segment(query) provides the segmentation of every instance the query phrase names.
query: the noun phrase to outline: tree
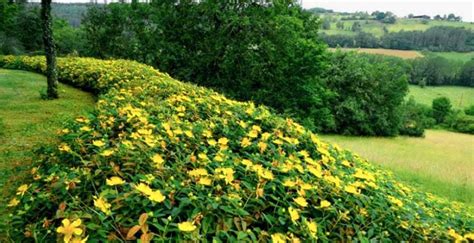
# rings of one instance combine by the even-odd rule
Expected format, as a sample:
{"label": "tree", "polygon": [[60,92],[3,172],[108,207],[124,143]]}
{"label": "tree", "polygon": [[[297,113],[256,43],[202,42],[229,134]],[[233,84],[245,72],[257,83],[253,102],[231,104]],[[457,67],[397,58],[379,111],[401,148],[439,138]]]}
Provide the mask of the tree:
{"label": "tree", "polygon": [[356,21],[355,21],[352,26],[351,29],[353,32],[357,32],[362,30],[362,28],[360,22]]}
{"label": "tree", "polygon": [[449,99],[445,97],[441,97],[434,99],[432,102],[432,107],[433,117],[436,121],[437,124],[440,124],[444,122],[446,117],[450,112],[452,107],[451,103]]}
{"label": "tree", "polygon": [[57,88],[58,84],[57,76],[56,63],[56,52],[53,35],[52,27],[51,4],[51,0],[41,0],[41,15],[43,31],[43,39],[46,58],[47,67],[46,71],[47,81],[47,98],[51,99],[55,99],[59,97]]}

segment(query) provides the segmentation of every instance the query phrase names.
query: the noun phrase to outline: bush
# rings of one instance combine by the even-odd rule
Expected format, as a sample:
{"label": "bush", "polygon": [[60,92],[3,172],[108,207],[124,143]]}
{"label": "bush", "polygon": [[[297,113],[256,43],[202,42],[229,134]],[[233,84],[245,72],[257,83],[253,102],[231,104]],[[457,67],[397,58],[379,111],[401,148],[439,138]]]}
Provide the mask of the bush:
{"label": "bush", "polygon": [[463,112],[461,111],[452,111],[446,118],[445,125],[447,129],[450,129],[454,131],[463,133],[474,134],[474,116],[463,114]]}
{"label": "bush", "polygon": [[366,135],[393,136],[397,134],[400,123],[400,108],[408,88],[407,78],[403,69],[400,65],[393,65],[392,59],[378,56],[364,55],[339,51],[332,54],[330,61],[332,64],[325,75],[329,89],[335,94],[335,98],[331,100],[330,107],[335,120],[335,127],[330,132],[355,135],[359,134]]}
{"label": "bush", "polygon": [[401,120],[402,120],[399,132],[402,135],[404,135],[420,137],[424,135],[424,129],[431,127],[432,122],[432,118],[427,115],[430,111],[429,107],[427,107],[421,104],[416,103],[413,96],[408,99],[409,100],[404,103],[402,107],[402,116]]}
{"label": "bush", "polygon": [[470,105],[469,107],[465,108],[464,112],[465,112],[466,115],[474,116],[474,105]]}
{"label": "bush", "polygon": [[432,102],[432,111],[433,117],[436,121],[437,124],[440,124],[444,122],[446,117],[450,112],[452,107],[450,100],[446,97],[441,97],[434,99]]}
{"label": "bush", "polygon": [[[82,58],[58,58],[58,74],[61,80],[82,88],[102,93],[93,113],[76,119],[65,128],[57,145],[45,146],[36,157],[37,162],[31,171],[32,177],[19,188],[8,205],[11,209],[9,229],[14,241],[26,241],[25,236],[51,242],[72,237],[97,241],[132,240],[139,237],[143,243],[152,238],[157,241],[282,241],[299,238],[308,240],[335,241],[357,240],[364,241],[411,240],[415,241],[472,239],[473,218],[462,204],[448,202],[419,192],[394,180],[389,173],[376,168],[361,158],[336,146],[322,142],[316,135],[289,119],[284,119],[250,103],[235,102],[209,90],[177,81],[145,65],[123,60],[105,61]],[[44,57],[0,58],[0,62],[7,66],[41,72],[45,70]],[[67,234],[66,227],[79,229],[75,235]]]}

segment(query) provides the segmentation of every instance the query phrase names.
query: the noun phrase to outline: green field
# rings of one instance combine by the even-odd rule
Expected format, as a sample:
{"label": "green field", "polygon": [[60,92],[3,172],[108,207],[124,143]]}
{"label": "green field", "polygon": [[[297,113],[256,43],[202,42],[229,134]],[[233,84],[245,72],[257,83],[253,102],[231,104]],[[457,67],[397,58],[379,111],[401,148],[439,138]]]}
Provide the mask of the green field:
{"label": "green field", "polygon": [[372,162],[379,164],[383,167],[392,170],[396,177],[410,184],[418,186],[421,189],[439,196],[454,200],[465,202],[474,206],[474,136],[470,135],[438,130],[427,130],[425,138],[400,137],[392,138],[362,137],[357,137],[334,135],[321,135],[325,140],[339,144],[340,146],[351,150],[368,159]]}
{"label": "green field", "polygon": [[466,62],[474,58],[474,52],[461,53],[459,52],[428,52],[428,54],[430,54],[440,56],[446,58],[450,60],[457,61]]}
{"label": "green field", "polygon": [[474,104],[474,88],[470,87],[448,86],[441,86],[437,87],[429,86],[422,88],[416,85],[410,85],[409,89],[409,93],[407,97],[413,96],[417,102],[426,105],[431,106],[433,99],[444,96],[450,99],[452,104],[454,108],[458,109],[462,109]]}
{"label": "green field", "polygon": [[40,98],[40,91],[46,88],[46,80],[42,75],[21,71],[6,70],[0,69],[0,120],[4,121],[1,128],[0,141],[0,186],[2,193],[0,197],[0,237],[3,222],[2,217],[6,215],[5,208],[7,196],[10,192],[7,190],[14,190],[21,177],[25,175],[24,171],[31,162],[32,154],[32,150],[39,144],[49,143],[54,141],[56,132],[61,128],[63,123],[68,120],[93,108],[95,102],[93,96],[87,93],[65,85],[60,84],[59,88],[60,94],[60,99],[52,101],[45,101]]}
{"label": "green field", "polygon": [[[399,18],[395,24],[391,24],[381,23],[380,21],[372,20],[343,20],[345,30],[337,29],[336,25],[337,21],[331,22],[331,26],[329,30],[320,29],[322,33],[323,32],[329,34],[345,34],[352,35],[355,33],[350,29],[354,22],[359,22],[362,28],[363,32],[371,33],[379,37],[384,34],[384,26],[388,31],[388,32],[411,31],[417,30],[422,31],[426,30],[431,27],[438,26],[442,26],[463,27],[469,29],[474,30],[474,24],[465,22],[456,22],[446,21],[430,20],[425,24],[420,20],[415,19],[411,19]],[[332,14],[325,14],[321,17],[329,16],[334,20],[342,18],[341,16]]]}

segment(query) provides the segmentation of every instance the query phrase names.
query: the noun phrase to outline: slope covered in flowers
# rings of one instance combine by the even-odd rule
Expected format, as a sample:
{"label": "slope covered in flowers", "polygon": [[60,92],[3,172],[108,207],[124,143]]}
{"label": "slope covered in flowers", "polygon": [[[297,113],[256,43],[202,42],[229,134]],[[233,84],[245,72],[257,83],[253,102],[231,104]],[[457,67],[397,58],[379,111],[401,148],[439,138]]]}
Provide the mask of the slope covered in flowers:
{"label": "slope covered in flowers", "polygon": [[[38,154],[38,162],[31,171],[32,179],[24,183],[12,197],[9,206],[12,210],[10,234],[17,241],[29,236],[41,241],[50,241],[57,238],[67,241],[91,239],[104,240],[140,238],[143,242],[164,240],[271,241],[278,242],[308,240],[388,239],[393,240],[473,240],[474,218],[462,204],[447,202],[417,191],[394,180],[390,174],[373,166],[363,159],[334,145],[324,143],[314,134],[291,120],[274,115],[267,108],[228,99],[210,90],[177,81],[145,65],[125,60],[106,61],[83,58],[64,58],[58,60],[60,81],[101,94],[95,112],[68,124],[61,133],[61,143],[56,147],[45,147]],[[45,70],[44,57],[0,57],[0,66],[41,72]]]}

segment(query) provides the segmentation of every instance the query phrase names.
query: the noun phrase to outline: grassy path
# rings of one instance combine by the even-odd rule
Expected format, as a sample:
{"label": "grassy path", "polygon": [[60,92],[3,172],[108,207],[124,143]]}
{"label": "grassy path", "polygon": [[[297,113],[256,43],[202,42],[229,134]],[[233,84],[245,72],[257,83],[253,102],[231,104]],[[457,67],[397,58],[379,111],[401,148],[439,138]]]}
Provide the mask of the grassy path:
{"label": "grassy path", "polygon": [[0,186],[2,195],[0,197],[0,242],[3,242],[2,237],[6,233],[2,231],[3,218],[8,214],[5,207],[9,198],[7,196],[10,190],[15,190],[22,176],[28,176],[23,173],[31,162],[32,151],[36,145],[44,143],[53,142],[56,136],[57,130],[61,128],[64,122],[87,111],[92,109],[94,105],[94,97],[90,94],[68,86],[60,84],[59,88],[60,92],[60,100],[48,101],[40,99],[40,91],[46,89],[46,80],[44,76],[28,72],[21,71],[0,69]]}
{"label": "grassy path", "polygon": [[372,162],[379,164],[383,167],[392,170],[398,178],[410,184],[418,186],[422,190],[453,200],[464,202],[474,206],[474,136],[470,135],[439,130],[427,130],[425,138],[398,137],[394,138],[356,137],[333,135],[322,135],[325,140],[339,144],[343,148],[349,149],[368,159]]}

